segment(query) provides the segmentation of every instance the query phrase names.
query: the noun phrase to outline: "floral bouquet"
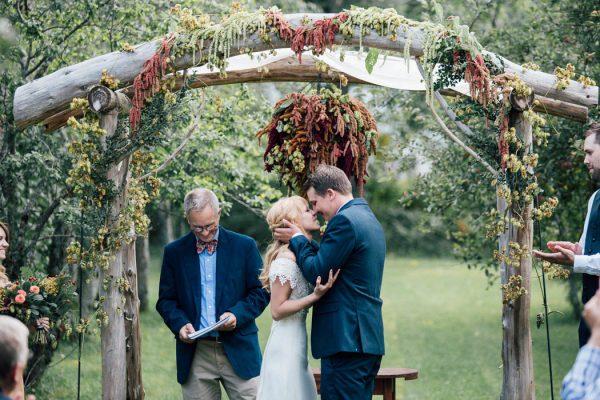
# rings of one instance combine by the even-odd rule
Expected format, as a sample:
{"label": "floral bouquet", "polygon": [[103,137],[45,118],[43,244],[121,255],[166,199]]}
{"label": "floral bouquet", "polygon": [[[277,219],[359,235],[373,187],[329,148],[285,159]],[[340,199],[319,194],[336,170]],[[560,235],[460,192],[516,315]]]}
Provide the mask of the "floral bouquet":
{"label": "floral bouquet", "polygon": [[317,93],[291,93],[276,103],[272,121],[257,133],[258,139],[267,135],[268,141],[264,156],[265,168],[268,172],[274,171],[278,173],[283,181],[291,190],[296,189],[302,193],[302,187],[309,174],[313,172],[319,164],[335,165],[344,171],[349,178],[354,178],[362,196],[363,186],[367,172],[368,157],[376,151],[376,142],[379,135],[374,118],[361,102],[337,90],[324,89]]}
{"label": "floral bouquet", "polygon": [[59,338],[70,335],[72,331],[72,326],[70,314],[73,304],[76,300],[75,283],[67,275],[61,274],[54,277],[37,278],[33,276],[16,281],[4,288],[0,288],[0,313],[10,315],[20,320],[34,331],[29,340],[32,345],[50,345],[52,349],[56,348]]}

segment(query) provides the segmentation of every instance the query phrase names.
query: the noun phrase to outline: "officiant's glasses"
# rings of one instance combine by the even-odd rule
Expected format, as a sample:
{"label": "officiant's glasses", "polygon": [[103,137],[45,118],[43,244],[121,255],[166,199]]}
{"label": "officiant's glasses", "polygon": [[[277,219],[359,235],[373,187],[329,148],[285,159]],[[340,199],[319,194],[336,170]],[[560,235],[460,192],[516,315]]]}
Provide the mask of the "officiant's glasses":
{"label": "officiant's glasses", "polygon": [[201,232],[207,231],[205,232],[210,232],[216,229],[218,225],[218,223],[212,223],[212,224],[204,226],[198,226],[192,225],[192,228],[194,232],[203,233]]}

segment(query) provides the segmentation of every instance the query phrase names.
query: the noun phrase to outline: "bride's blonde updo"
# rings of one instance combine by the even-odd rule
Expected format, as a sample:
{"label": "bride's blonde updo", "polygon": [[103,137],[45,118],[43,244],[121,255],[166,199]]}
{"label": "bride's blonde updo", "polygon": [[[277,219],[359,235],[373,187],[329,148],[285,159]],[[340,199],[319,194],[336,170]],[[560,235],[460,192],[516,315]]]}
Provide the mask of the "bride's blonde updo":
{"label": "bride's blonde updo", "polygon": [[[299,196],[292,196],[283,198],[274,203],[267,213],[266,218],[269,228],[273,233],[276,228],[281,227],[284,219],[298,225],[304,234],[307,234],[301,224],[302,215],[306,210],[308,206],[308,202],[303,198]],[[269,290],[269,272],[271,264],[277,257],[280,252],[288,248],[288,244],[273,238],[267,249],[265,256],[265,265],[259,277],[264,289]]]}

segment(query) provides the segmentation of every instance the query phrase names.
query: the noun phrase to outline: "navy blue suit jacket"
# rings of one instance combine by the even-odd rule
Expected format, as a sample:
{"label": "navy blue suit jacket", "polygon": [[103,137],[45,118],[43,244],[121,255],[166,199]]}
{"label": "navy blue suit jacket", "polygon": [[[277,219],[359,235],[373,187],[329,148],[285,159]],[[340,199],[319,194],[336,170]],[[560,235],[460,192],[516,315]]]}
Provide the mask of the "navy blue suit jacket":
{"label": "navy blue suit jacket", "polygon": [[[236,374],[242,378],[249,379],[259,375],[262,359],[258,339],[255,318],[261,314],[269,301],[268,293],[263,289],[258,277],[263,264],[255,242],[252,238],[219,227],[216,267],[216,318],[228,311],[234,314],[237,320],[236,330],[228,332],[219,332],[225,352]],[[201,295],[199,259],[196,249],[196,236],[192,232],[168,244],[164,249],[159,288],[159,295],[156,308],[176,339],[177,380],[181,385],[187,380],[195,351],[196,343],[188,344],[179,340],[179,330],[188,323],[195,325],[200,308]]]}
{"label": "navy blue suit jacket", "polygon": [[297,257],[297,261],[306,279],[314,284],[319,275],[325,282],[330,269],[336,270],[342,268],[335,285],[313,306],[311,342],[312,353],[315,358],[327,357],[340,352],[366,353],[376,355],[384,355],[384,341],[382,311],[382,301],[380,295],[386,249],[384,233],[380,224],[364,199],[358,198],[347,203],[341,209],[328,223],[327,229],[318,248],[303,236],[296,236],[290,242],[290,247]]}

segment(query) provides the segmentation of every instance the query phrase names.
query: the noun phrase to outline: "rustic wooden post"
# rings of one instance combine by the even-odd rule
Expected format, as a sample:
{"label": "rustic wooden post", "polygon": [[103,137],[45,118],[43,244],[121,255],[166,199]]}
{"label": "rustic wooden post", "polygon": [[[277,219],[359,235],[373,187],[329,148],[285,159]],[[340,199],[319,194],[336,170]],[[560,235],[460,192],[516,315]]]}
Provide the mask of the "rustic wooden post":
{"label": "rustic wooden post", "polygon": [[[502,343],[503,379],[501,399],[506,400],[520,399],[527,400],[535,400],[535,393],[534,374],[530,322],[530,283],[532,264],[531,253],[533,239],[532,204],[523,204],[522,215],[524,223],[522,227],[518,228],[511,223],[499,240],[499,251],[508,256],[510,242],[517,242],[520,247],[528,249],[520,260],[520,267],[511,267],[504,260],[501,264],[501,284],[507,284],[512,276],[518,275],[522,276],[522,286],[527,292],[516,300],[503,305],[502,318],[503,339]],[[511,96],[512,111],[510,117],[510,127],[514,127],[527,152],[531,152],[532,140],[532,129],[530,123],[525,119],[522,111],[530,105],[533,99],[519,99]],[[509,219],[514,218],[514,205],[509,208],[505,199],[499,197],[496,204],[501,215],[507,215]]]}
{"label": "rustic wooden post", "polygon": [[[107,271],[103,272],[101,277],[104,289],[101,293],[105,298],[103,308],[108,318],[108,325],[102,329],[101,337],[102,349],[102,383],[103,391],[102,398],[106,400],[144,399],[141,377],[139,315],[139,301],[137,297],[137,275],[135,259],[135,241],[133,237],[131,242],[126,244],[114,254]],[[88,94],[88,100],[91,109],[99,115],[101,128],[107,132],[107,137],[113,136],[116,131],[119,111],[127,112],[131,106],[129,98],[121,93],[117,93],[103,86],[98,85],[91,88]],[[119,194],[112,202],[109,225],[113,225],[126,204],[130,157],[126,158],[110,168],[106,176],[115,184]],[[123,303],[118,280],[126,278],[130,288],[123,294],[127,300]],[[128,322],[127,336],[125,318]]]}
{"label": "rustic wooden post", "polygon": [[145,394],[143,389],[141,371],[141,336],[139,316],[140,304],[138,293],[138,279],[136,259],[136,250],[135,239],[124,248],[125,257],[124,270],[129,284],[129,288],[125,293],[126,300],[125,305],[126,350],[127,372],[127,400],[143,400]]}

